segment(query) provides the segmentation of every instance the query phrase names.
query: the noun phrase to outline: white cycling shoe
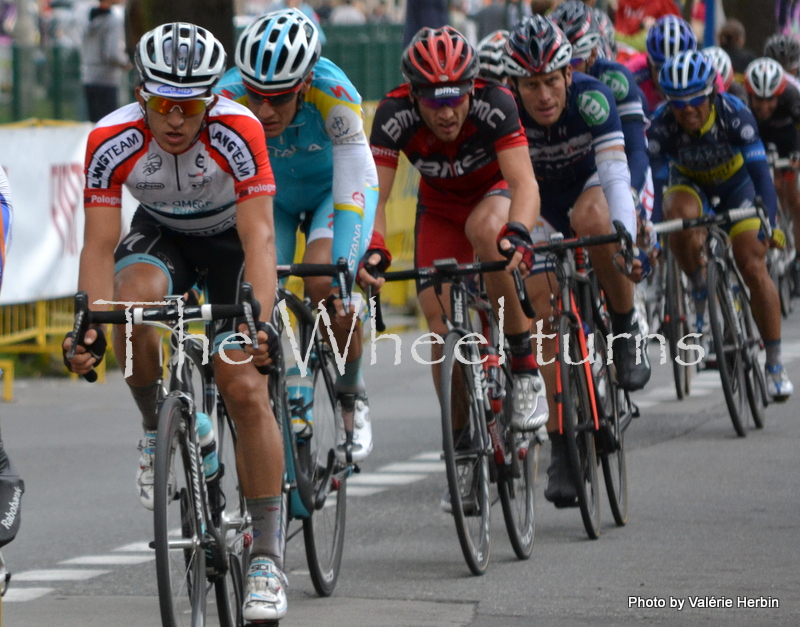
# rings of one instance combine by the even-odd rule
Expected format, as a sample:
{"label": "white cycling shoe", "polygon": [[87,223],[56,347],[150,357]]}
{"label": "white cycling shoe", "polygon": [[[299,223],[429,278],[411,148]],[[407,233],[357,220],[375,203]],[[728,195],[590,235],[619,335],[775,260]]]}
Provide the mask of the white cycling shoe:
{"label": "white cycling shoe", "polygon": [[275,565],[269,558],[257,557],[251,561],[246,580],[246,585],[243,608],[243,619],[248,623],[253,622],[276,621],[285,617],[288,607],[286,592],[288,585],[287,577]]}
{"label": "white cycling shoe", "polygon": [[540,373],[534,374],[512,374],[513,380],[513,411],[511,424],[514,429],[520,431],[534,431],[548,422],[549,414],[544,381]]}
{"label": "white cycling shoe", "polygon": [[768,394],[773,401],[779,403],[786,402],[793,393],[793,386],[784,367],[780,365],[778,366],[766,366],[765,371],[767,382]]}
{"label": "white cycling shoe", "polygon": [[336,428],[336,444],[335,451],[337,460],[343,464],[347,463],[346,458],[346,435],[344,425],[344,420],[352,415],[353,425],[352,463],[359,463],[365,460],[372,450],[373,442],[368,400],[364,393],[356,394],[349,394],[339,393],[337,397]]}

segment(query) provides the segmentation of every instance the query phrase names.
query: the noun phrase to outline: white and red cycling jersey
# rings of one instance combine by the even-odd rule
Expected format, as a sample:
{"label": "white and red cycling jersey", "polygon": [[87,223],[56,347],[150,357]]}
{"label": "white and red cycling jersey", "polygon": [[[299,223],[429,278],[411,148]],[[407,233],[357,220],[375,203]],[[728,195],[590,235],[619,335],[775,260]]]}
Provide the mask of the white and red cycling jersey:
{"label": "white and red cycling jersey", "polygon": [[207,112],[206,122],[197,139],[185,152],[176,155],[167,152],[158,145],[148,127],[138,102],[127,105],[104,118],[89,136],[85,161],[86,184],[84,199],[84,207],[121,206],[123,185],[127,187],[133,196],[149,214],[167,227],[186,234],[206,236],[219,233],[235,225],[236,202],[249,197],[275,194],[275,181],[270,165],[262,126],[246,107],[222,97]]}

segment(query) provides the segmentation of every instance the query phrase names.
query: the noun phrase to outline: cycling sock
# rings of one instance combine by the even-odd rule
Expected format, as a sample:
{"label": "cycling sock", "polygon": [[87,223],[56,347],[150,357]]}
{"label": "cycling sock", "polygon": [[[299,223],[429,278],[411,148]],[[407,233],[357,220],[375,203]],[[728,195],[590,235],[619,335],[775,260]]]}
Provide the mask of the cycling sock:
{"label": "cycling sock", "polygon": [[281,496],[275,496],[252,499],[246,498],[247,507],[251,514],[253,538],[251,550],[251,559],[257,556],[262,556],[272,560],[276,567],[282,571],[284,567],[283,560],[281,534],[281,508],[282,500]]}
{"label": "cycling sock", "polygon": [[782,365],[781,344],[781,339],[765,341],[764,342],[766,353],[766,365],[772,367]]}
{"label": "cycling sock", "polygon": [[161,384],[161,380],[157,380],[151,384],[144,386],[133,386],[128,384],[135,402],[142,416],[142,424],[145,431],[156,431],[158,427],[158,418],[157,403],[158,389]]}
{"label": "cycling sock", "polygon": [[627,333],[638,329],[634,319],[635,309],[633,308],[626,313],[619,313],[610,308],[609,310],[614,334]]}
{"label": "cycling sock", "polygon": [[345,363],[344,374],[339,377],[336,383],[336,393],[358,394],[364,391],[365,387],[362,375],[362,356],[356,360]]}
{"label": "cycling sock", "polygon": [[533,352],[529,332],[522,332],[524,333],[506,335],[508,341],[511,354],[511,368],[512,372],[520,374],[537,374],[538,368]]}

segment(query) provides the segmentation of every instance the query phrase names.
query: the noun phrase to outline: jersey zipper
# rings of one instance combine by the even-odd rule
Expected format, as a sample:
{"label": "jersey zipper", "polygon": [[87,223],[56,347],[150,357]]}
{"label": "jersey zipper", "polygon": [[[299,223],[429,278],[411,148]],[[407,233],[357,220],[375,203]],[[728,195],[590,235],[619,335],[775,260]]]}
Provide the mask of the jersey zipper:
{"label": "jersey zipper", "polygon": [[178,191],[182,191],[181,188],[179,175],[178,160],[178,155],[176,154],[172,156],[174,156],[175,166],[175,170],[177,187]]}

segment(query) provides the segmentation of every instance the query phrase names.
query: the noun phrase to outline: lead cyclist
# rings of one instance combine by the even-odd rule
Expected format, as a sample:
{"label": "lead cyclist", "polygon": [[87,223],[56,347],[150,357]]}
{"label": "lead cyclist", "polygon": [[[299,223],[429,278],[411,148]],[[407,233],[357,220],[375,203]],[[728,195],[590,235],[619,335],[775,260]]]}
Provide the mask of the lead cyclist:
{"label": "lead cyclist", "polygon": [[[241,280],[251,283],[265,319],[270,319],[277,282],[272,205],[275,185],[260,125],[247,108],[210,93],[225,69],[226,55],[219,41],[207,30],[188,23],[166,23],[144,34],[136,46],[135,63],[142,83],[136,88],[136,101],[104,117],[89,136],[86,155],[85,236],[80,260],[79,289],[86,292],[90,304],[98,299],[134,302],[158,302],[167,294],[184,294],[203,272],[210,303],[235,303]],[[227,342],[225,359],[219,348],[234,331],[242,332],[247,326],[228,320],[227,329],[217,327],[214,364],[216,381],[239,436],[236,452],[239,477],[252,519],[253,539],[244,613],[246,618],[278,620],[286,614],[287,607],[281,538],[281,498],[283,478],[283,446],[263,378],[252,365],[267,366],[276,354],[278,335],[271,323],[258,322],[259,350]],[[140,500],[146,508],[153,509],[153,463],[155,455],[160,377],[160,337],[154,327],[134,326],[130,340],[132,373],[127,382],[142,416],[144,431],[137,482]],[[86,375],[105,354],[105,330],[100,324],[88,329],[84,343],[66,365],[73,372]],[[139,203],[127,236],[121,239],[121,202],[123,185]],[[114,348],[119,364],[126,361],[126,338],[123,328],[114,328]],[[66,355],[73,341],[69,334],[62,345]]]}
{"label": "lead cyclist", "polygon": [[[380,233],[372,234],[378,195],[376,168],[363,129],[360,95],[342,70],[320,54],[321,48],[318,27],[298,9],[284,9],[263,15],[245,29],[236,46],[236,66],[226,73],[215,92],[247,105],[262,125],[278,189],[274,208],[278,263],[291,264],[294,260],[298,225],[303,227],[307,237],[303,263],[329,264],[340,258],[347,259],[351,280],[347,292],[351,292],[357,268],[366,250],[390,257]],[[373,444],[369,407],[362,371],[362,327],[360,318],[365,306],[359,294],[353,294],[350,303],[340,301],[338,283],[329,277],[305,278],[306,291],[314,304],[327,300],[336,313],[332,327],[339,351],[348,347],[343,374],[339,373],[335,388],[337,393],[336,452],[339,461],[345,463],[344,417],[352,417],[354,426],[352,460],[361,463],[371,451]],[[294,367],[287,374],[300,374]]]}

